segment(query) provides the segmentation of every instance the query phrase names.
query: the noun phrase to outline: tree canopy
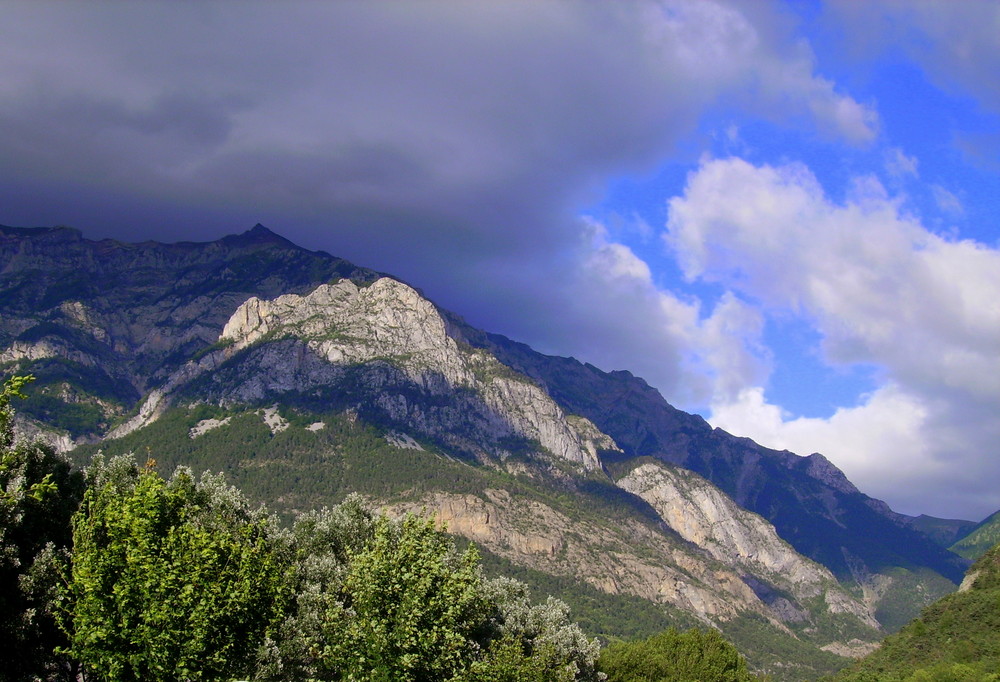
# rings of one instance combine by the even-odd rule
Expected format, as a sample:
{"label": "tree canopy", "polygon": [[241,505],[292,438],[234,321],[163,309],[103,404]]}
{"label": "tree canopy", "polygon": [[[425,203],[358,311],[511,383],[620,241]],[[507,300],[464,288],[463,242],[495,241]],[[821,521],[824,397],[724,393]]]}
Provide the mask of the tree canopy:
{"label": "tree canopy", "polygon": [[183,467],[164,480],[151,464],[141,468],[129,457],[97,458],[88,471],[88,489],[73,522],[73,546],[56,606],[70,641],[69,654],[83,665],[90,679],[124,682],[143,680],[353,680],[407,682],[473,682],[598,680],[595,664],[600,647],[569,620],[567,607],[556,600],[532,605],[522,584],[509,580],[484,577],[475,548],[460,552],[432,518],[409,515],[399,519],[372,515],[356,495],[336,507],[303,514],[289,531],[282,530],[264,509],[252,510],[238,490],[227,486],[219,476],[205,475],[197,480]]}
{"label": "tree canopy", "polygon": [[607,674],[608,682],[704,682],[708,680],[715,682],[749,682],[758,679],[748,671],[745,661],[738,651],[715,630],[693,629],[682,633],[672,628],[644,640],[627,643],[616,643],[607,648],[600,657],[599,669]]}
{"label": "tree canopy", "polygon": [[179,469],[167,482],[150,467],[139,469],[131,461],[113,460],[106,464],[98,459],[88,472],[91,482],[73,526],[74,541],[69,583],[63,594],[65,606],[64,626],[71,636],[71,652],[98,678],[118,681],[221,680],[252,673],[256,650],[280,620],[287,596],[287,564],[271,541],[272,527],[269,518],[251,510],[239,494],[211,475],[196,482],[188,470]]}
{"label": "tree canopy", "polygon": [[52,679],[72,679],[73,666],[55,651],[67,642],[57,627],[50,606],[50,589],[54,582],[54,561],[59,554],[66,552],[71,543],[70,520],[78,505],[83,489],[83,477],[50,448],[39,442],[15,438],[12,399],[25,397],[21,389],[34,379],[29,376],[14,376],[0,387],[0,640],[7,651],[0,673],[0,680],[22,680],[37,677]]}

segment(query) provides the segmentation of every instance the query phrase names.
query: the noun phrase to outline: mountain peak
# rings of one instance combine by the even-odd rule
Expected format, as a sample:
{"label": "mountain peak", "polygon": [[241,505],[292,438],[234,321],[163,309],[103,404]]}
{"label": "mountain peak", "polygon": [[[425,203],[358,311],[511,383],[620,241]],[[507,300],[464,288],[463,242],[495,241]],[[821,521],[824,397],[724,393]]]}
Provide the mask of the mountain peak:
{"label": "mountain peak", "polygon": [[231,245],[236,244],[272,244],[287,247],[299,248],[292,242],[269,229],[260,223],[257,223],[250,229],[240,234],[225,236],[222,241]]}

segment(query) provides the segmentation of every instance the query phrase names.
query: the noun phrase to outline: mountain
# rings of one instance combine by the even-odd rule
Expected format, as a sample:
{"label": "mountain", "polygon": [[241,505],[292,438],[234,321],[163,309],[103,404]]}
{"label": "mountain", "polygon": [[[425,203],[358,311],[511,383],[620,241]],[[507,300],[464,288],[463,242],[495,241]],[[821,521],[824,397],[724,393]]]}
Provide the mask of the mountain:
{"label": "mountain", "polygon": [[541,355],[525,345],[472,328],[401,281],[295,245],[260,226],[211,243],[141,244],[86,240],[72,228],[0,228],[0,370],[37,376],[20,429],[45,434],[81,465],[94,453],[147,453],[167,469],[179,464],[225,472],[240,488],[286,514],[333,503],[355,490],[385,509],[432,511],[452,532],[480,545],[489,565],[566,595],[587,614],[592,632],[610,637],[699,622],[719,627],[741,647],[753,665],[782,679],[805,679],[833,670],[915,615],[921,606],[952,590],[966,563],[912,528],[911,521],[861,493],[826,458],[769,450],[674,408],[645,382],[625,371],[605,372],[572,359]]}
{"label": "mountain", "polygon": [[630,458],[647,456],[695,471],[722,488],[735,502],[773,522],[780,535],[799,551],[827,566],[840,578],[861,583],[890,567],[928,567],[957,583],[966,565],[950,553],[933,546],[923,534],[911,529],[906,517],[892,512],[885,503],[862,494],[836,467],[818,452],[804,458],[786,451],[775,451],[711,427],[702,418],[672,408],[653,387],[626,371],[607,373],[572,359],[544,356],[498,335],[476,334],[473,343],[493,351],[502,362],[541,382],[556,401],[571,413],[587,417],[612,438],[622,451],[618,457]]}
{"label": "mountain", "polygon": [[870,680],[890,682],[898,680],[996,680],[1000,675],[1000,606],[1000,545],[994,545],[973,564],[957,592],[945,597],[924,609],[920,616],[898,633],[887,638],[880,648],[836,677],[844,682]]}
{"label": "mountain", "polygon": [[994,545],[1000,542],[1000,511],[997,511],[970,529],[959,539],[950,546],[951,551],[972,560],[976,560]]}
{"label": "mountain", "polygon": [[909,517],[907,520],[910,526],[943,547],[949,547],[970,533],[978,524],[972,521],[957,519],[944,519],[922,514],[915,517]]}

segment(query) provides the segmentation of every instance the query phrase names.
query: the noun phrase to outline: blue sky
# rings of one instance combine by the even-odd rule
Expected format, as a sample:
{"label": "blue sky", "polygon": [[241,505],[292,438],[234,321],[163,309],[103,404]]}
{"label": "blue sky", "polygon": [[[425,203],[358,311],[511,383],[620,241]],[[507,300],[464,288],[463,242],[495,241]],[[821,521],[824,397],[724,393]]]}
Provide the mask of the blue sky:
{"label": "blue sky", "polygon": [[608,369],[629,369],[660,389],[669,401],[739,435],[802,454],[822,451],[861,488],[903,512],[980,519],[1000,507],[1000,191],[1000,2],[640,0],[591,2],[0,3],[0,224],[73,225],[90,238],[209,240],[262,223],[305,247],[323,250],[402,277],[478,326]]}

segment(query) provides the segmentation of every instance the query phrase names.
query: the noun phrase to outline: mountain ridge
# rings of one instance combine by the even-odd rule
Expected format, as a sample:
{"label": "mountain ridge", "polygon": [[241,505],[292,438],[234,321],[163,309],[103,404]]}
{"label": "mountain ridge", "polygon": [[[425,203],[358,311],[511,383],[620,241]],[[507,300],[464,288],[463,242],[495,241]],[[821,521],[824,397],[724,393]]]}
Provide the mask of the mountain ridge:
{"label": "mountain ridge", "polygon": [[[35,417],[77,415],[67,433],[81,452],[167,443],[176,463],[213,462],[284,499],[323,500],[273,486],[278,472],[297,471],[288,484],[311,490],[313,480],[335,480],[337,466],[395,466],[410,458],[431,483],[399,481],[388,488],[351,473],[381,504],[428,506],[503,558],[603,589],[680,607],[720,627],[751,614],[783,637],[860,654],[877,637],[876,620],[896,622],[943,591],[957,570],[948,553],[911,529],[883,503],[861,494],[826,458],[769,450],[672,407],[649,384],[626,371],[605,372],[575,360],[542,355],[504,337],[476,330],[400,281],[319,252],[306,251],[259,225],[216,242],[178,244],[91,242],[75,232],[0,227],[0,367],[37,374],[40,398],[30,411]],[[765,543],[773,564],[795,548],[805,562],[818,561],[816,591],[806,594],[736,549],[752,528],[767,529],[752,542]],[[728,520],[750,514],[720,535],[707,516],[702,527],[678,532],[649,499],[692,496]],[[663,479],[641,489],[662,491],[648,499],[628,490],[630,473],[648,459],[665,472],[691,470],[683,486]],[[350,460],[336,438],[345,438],[384,459]],[[88,286],[67,287],[59,275],[69,270]],[[923,590],[895,605],[907,584]],[[580,504],[601,510],[580,515]],[[229,454],[212,460],[211,447]],[[112,287],[102,291],[98,272]],[[228,441],[249,438],[243,448]],[[511,489],[526,497],[503,497]]]}

